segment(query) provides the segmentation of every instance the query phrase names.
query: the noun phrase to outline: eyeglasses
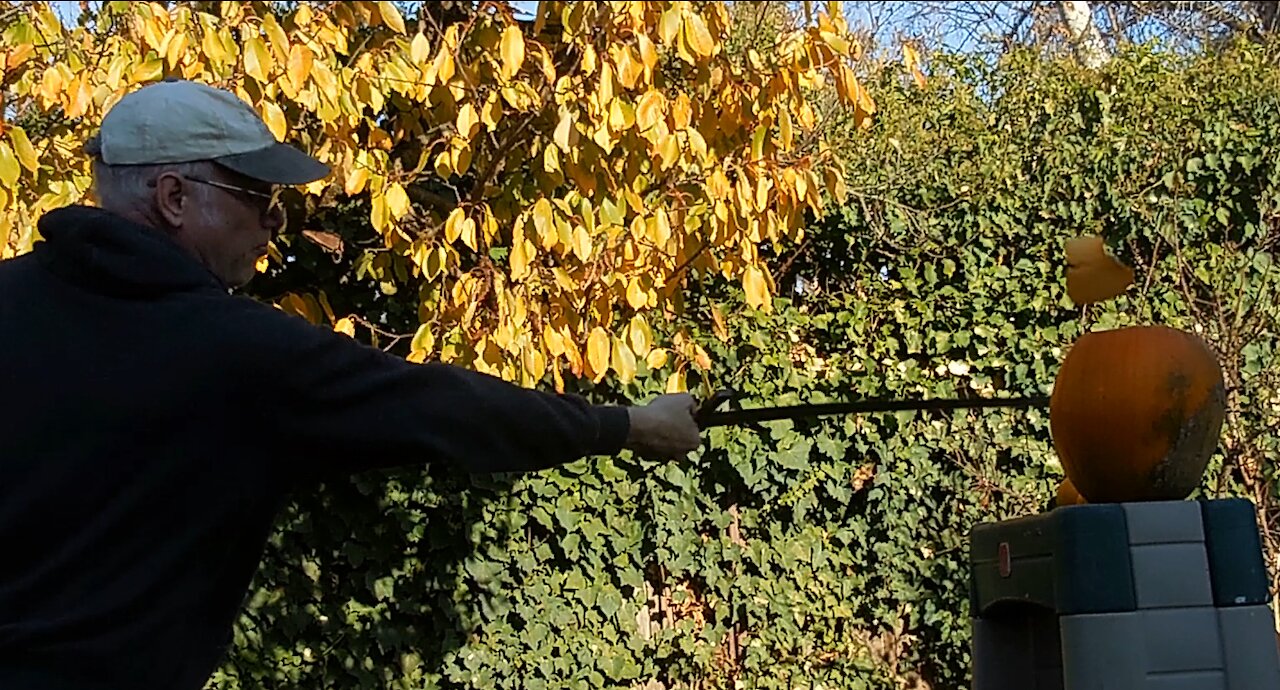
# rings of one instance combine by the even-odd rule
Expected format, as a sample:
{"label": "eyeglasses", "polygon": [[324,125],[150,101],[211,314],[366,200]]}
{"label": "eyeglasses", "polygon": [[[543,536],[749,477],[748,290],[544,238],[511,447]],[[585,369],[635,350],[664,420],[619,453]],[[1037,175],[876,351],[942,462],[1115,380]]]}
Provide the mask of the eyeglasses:
{"label": "eyeglasses", "polygon": [[270,214],[278,214],[283,215],[284,209],[280,197],[280,189],[276,188],[270,193],[188,175],[183,175],[184,179],[229,191],[244,194],[259,200],[265,200],[265,205],[260,202],[256,204],[264,217]]}

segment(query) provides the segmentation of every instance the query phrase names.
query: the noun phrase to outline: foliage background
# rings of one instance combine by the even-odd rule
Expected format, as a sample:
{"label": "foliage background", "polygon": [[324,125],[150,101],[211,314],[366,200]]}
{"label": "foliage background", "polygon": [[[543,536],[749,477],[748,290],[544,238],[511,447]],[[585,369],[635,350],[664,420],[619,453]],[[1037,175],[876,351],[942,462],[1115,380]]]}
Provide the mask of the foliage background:
{"label": "foliage background", "polygon": [[[1042,412],[987,412],[934,416],[899,414],[710,431],[705,451],[688,463],[656,467],[630,458],[592,460],[499,487],[426,477],[416,472],[364,478],[302,498],[271,555],[253,613],[265,631],[243,639],[218,688],[265,676],[305,685],[323,677],[328,687],[441,686],[456,687],[702,687],[955,688],[967,685],[966,534],[975,523],[1041,511],[1061,477]],[[1241,46],[1221,54],[1176,59],[1139,47],[1117,56],[1100,74],[1019,51],[996,64],[935,55],[925,91],[902,68],[886,66],[872,86],[882,113],[870,135],[841,138],[848,156],[850,201],[839,214],[809,227],[808,240],[774,258],[781,295],[771,315],[748,309],[739,291],[716,283],[692,289],[685,317],[665,325],[702,345],[712,357],[709,385],[740,389],[752,405],[854,397],[1048,394],[1062,354],[1083,330],[1165,322],[1201,333],[1222,355],[1230,389],[1231,416],[1201,495],[1247,495],[1259,504],[1274,582],[1277,383],[1274,256],[1280,111],[1275,100],[1277,71],[1264,47]],[[1064,298],[1061,242],[1083,232],[1100,232],[1139,273],[1139,284],[1120,300],[1081,312]],[[661,390],[662,379],[642,370],[634,384],[591,391],[600,399],[642,399]],[[403,657],[443,662],[443,675],[403,670]],[[311,586],[314,604],[299,605],[296,592]],[[319,565],[316,583],[298,561]]]}
{"label": "foliage background", "polygon": [[[210,688],[647,687],[959,688],[968,685],[966,534],[974,524],[1043,510],[1060,477],[1043,412],[874,415],[709,431],[704,450],[686,462],[656,465],[632,457],[598,458],[527,477],[469,477],[438,467],[362,475],[300,493],[274,536],[236,635],[236,646]],[[1279,114],[1274,53],[1263,43],[1175,57],[1151,47],[1128,46],[1097,72],[1029,50],[1011,50],[997,61],[935,53],[924,63],[925,85],[896,61],[867,66],[866,83],[878,106],[873,128],[863,131],[850,112],[823,131],[847,164],[848,197],[837,213],[809,220],[803,240],[764,251],[778,291],[769,313],[749,307],[739,285],[711,278],[687,285],[683,314],[653,323],[655,341],[695,343],[707,353],[710,366],[689,368],[691,389],[735,387],[749,406],[867,396],[912,397],[1049,393],[1062,354],[1082,331],[1134,323],[1167,323],[1199,332],[1220,352],[1228,378],[1230,415],[1202,495],[1245,494],[1257,502],[1276,590],[1276,462],[1280,364],[1274,357]],[[1139,283],[1119,300],[1080,311],[1065,300],[1061,242],[1084,232],[1098,232],[1138,271]],[[296,287],[339,285],[352,262],[298,242],[295,261],[256,284],[260,297],[274,299]],[[599,401],[642,400],[665,389],[669,373],[640,361],[633,381],[566,381],[567,386]],[[337,233],[367,221],[364,210],[336,206],[322,218]],[[351,296],[343,307],[373,315],[375,308]]]}

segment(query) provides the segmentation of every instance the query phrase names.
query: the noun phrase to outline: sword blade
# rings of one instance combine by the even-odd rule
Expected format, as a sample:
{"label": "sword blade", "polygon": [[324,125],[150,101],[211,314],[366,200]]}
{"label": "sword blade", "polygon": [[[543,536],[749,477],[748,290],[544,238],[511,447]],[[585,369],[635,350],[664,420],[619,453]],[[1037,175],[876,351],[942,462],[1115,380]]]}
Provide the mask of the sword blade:
{"label": "sword blade", "polygon": [[985,399],[939,399],[919,401],[905,400],[870,400],[755,408],[721,411],[706,411],[697,416],[700,427],[705,428],[787,419],[798,419],[825,416],[863,413],[909,411],[944,411],[962,409],[976,409],[1007,408],[1020,409],[1049,407],[1049,396],[1030,396],[1024,397]]}

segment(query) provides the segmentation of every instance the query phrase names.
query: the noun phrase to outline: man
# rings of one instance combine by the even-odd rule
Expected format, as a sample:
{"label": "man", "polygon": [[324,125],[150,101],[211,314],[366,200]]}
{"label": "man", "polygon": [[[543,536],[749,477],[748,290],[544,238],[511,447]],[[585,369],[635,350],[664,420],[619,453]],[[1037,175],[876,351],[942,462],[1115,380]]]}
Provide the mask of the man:
{"label": "man", "polygon": [[290,489],[320,476],[414,463],[443,462],[474,472],[533,471],[627,447],[667,457],[684,455],[700,444],[692,400],[688,395],[663,396],[646,406],[595,406],[573,397],[530,391],[489,376],[441,364],[415,365],[228,291],[253,277],[255,264],[283,219],[271,202],[273,185],[305,184],[329,174],[324,164],[276,140],[254,112],[230,93],[188,81],[150,85],[123,98],[105,117],[93,142],[96,208],[73,206],[49,212],[38,222],[43,241],[30,254],[0,264],[0,370],[0,594],[0,688],[79,690],[93,688],[200,689],[226,650],[233,622],[277,513]]}

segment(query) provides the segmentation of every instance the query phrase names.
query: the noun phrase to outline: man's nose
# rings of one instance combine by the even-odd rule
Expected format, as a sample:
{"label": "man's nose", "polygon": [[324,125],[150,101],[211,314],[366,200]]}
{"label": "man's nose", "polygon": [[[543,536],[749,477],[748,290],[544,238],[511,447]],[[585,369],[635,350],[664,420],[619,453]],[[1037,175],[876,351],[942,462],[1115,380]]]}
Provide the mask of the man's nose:
{"label": "man's nose", "polygon": [[263,215],[262,221],[263,227],[274,235],[284,227],[286,218],[283,208],[278,204],[272,204]]}

